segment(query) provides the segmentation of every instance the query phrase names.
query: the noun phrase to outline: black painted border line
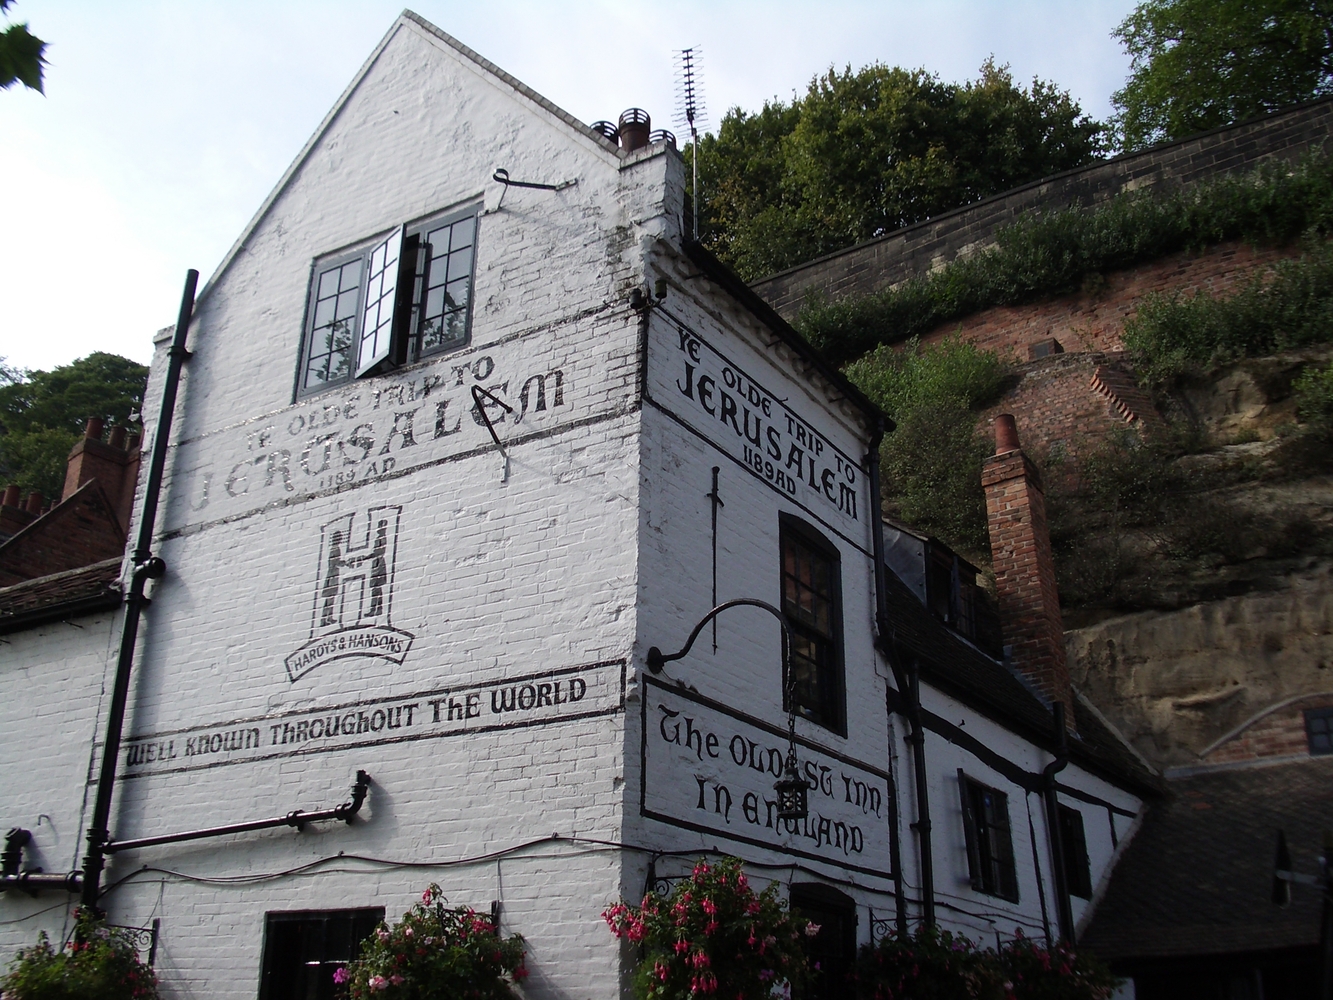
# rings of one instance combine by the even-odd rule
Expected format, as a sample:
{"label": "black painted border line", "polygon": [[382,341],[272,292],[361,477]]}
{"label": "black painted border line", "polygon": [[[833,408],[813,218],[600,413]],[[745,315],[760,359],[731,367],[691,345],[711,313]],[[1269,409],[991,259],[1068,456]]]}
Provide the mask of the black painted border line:
{"label": "black painted border line", "polygon": [[[787,731],[701,695],[665,684],[645,675],[641,709],[641,740],[639,778],[640,790],[639,799],[640,813],[643,817],[694,832],[711,835],[761,848],[779,855],[792,855],[839,868],[889,880],[895,877],[891,869],[885,871],[840,861],[806,851],[725,831],[656,812],[646,806],[646,791],[649,691],[654,688],[690,701],[785,740],[788,735]],[[798,735],[795,742],[809,749],[881,778],[885,783],[886,803],[897,796],[889,773]],[[892,840],[893,831],[889,823],[889,814],[894,811],[886,808],[886,828]]]}
{"label": "black painted border line", "polygon": [[[340,752],[382,745],[487,733],[501,730],[555,724],[617,714],[624,711],[627,663],[624,658],[545,671],[516,677],[382,698],[360,700],[329,707],[320,707],[218,723],[188,727],[126,738],[124,744],[154,741],[200,731],[244,727],[260,724],[272,726],[284,719],[345,711],[349,709],[393,704],[415,699],[488,689],[620,666],[619,695],[615,704],[609,707],[570,714],[440,732],[426,732],[330,746],[308,746],[302,749],[284,750],[228,760],[215,760],[208,763],[132,773],[122,770],[117,776],[122,781],[309,754]],[[94,744],[95,753],[100,744]]]}

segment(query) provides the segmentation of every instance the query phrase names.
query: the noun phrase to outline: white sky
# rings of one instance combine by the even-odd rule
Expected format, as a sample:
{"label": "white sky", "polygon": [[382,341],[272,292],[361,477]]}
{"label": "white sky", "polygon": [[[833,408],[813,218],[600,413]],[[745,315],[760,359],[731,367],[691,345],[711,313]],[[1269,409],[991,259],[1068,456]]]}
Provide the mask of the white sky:
{"label": "white sky", "polygon": [[[400,11],[397,0],[16,0],[8,13],[49,43],[46,97],[18,87],[0,93],[0,356],[24,368],[50,368],[100,349],[148,361],[153,331],[174,321],[185,270],[195,266],[205,280]],[[627,106],[645,107],[658,127],[674,128],[674,51],[692,44],[702,51],[704,101],[712,124],[730,107],[758,108],[767,97],[789,98],[829,65],[858,67],[875,61],[927,69],[950,81],[971,78],[988,54],[1009,65],[1020,82],[1039,76],[1069,90],[1092,116],[1105,119],[1129,62],[1109,33],[1134,7],[1132,0],[831,0],[819,4],[770,0],[544,0],[413,0],[416,11],[582,120],[613,119]]]}

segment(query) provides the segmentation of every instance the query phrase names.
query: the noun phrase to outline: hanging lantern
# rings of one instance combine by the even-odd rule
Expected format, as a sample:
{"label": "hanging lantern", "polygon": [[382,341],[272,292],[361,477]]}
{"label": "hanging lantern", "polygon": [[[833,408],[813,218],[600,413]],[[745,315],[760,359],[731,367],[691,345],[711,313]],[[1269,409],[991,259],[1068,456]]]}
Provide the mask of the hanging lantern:
{"label": "hanging lantern", "polygon": [[777,797],[777,816],[779,820],[788,820],[797,821],[805,819],[808,814],[807,794],[808,784],[798,773],[795,747],[790,745],[783,774],[774,786]]}

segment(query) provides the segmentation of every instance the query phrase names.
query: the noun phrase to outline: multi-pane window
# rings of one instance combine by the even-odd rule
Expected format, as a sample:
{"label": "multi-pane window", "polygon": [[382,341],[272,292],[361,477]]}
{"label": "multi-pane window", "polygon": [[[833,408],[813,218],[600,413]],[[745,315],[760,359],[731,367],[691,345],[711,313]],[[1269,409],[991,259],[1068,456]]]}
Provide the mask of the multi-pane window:
{"label": "multi-pane window", "polygon": [[968,778],[960,771],[958,772],[971,884],[978,891],[1015,901],[1019,899],[1008,809],[1007,794]]}
{"label": "multi-pane window", "polygon": [[332,1000],[338,994],[333,973],[355,958],[361,943],[372,933],[385,916],[383,907],[350,910],[282,912],[269,913],[266,918],[262,972],[259,1000]]}
{"label": "multi-pane window", "polygon": [[838,731],[843,727],[841,642],[840,563],[837,551],[809,528],[785,517],[780,527],[782,610],[786,616],[791,640],[789,652],[790,690],[796,712],[816,723]]}
{"label": "multi-pane window", "polygon": [[1058,811],[1067,887],[1069,894],[1084,899],[1090,899],[1092,894],[1091,875],[1082,813],[1077,809],[1061,805]]}
{"label": "multi-pane window", "polygon": [[1304,714],[1309,754],[1314,755],[1326,755],[1333,754],[1333,708],[1306,709]]}
{"label": "multi-pane window", "polygon": [[320,262],[314,271],[297,395],[307,394],[464,345],[468,340],[477,216],[475,208],[464,213],[401,228],[361,251]]}

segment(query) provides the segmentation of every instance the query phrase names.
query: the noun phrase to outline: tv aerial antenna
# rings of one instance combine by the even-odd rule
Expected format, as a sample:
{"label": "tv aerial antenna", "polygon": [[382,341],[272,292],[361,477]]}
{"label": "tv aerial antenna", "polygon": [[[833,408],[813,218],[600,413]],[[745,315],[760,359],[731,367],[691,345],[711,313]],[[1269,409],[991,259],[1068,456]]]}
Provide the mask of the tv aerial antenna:
{"label": "tv aerial antenna", "polygon": [[691,137],[692,185],[691,189],[692,223],[692,235],[695,240],[699,239],[698,215],[700,198],[698,173],[699,155],[699,129],[706,126],[706,111],[703,104],[701,61],[702,51],[697,45],[677,51],[676,57],[677,125],[688,128]]}

